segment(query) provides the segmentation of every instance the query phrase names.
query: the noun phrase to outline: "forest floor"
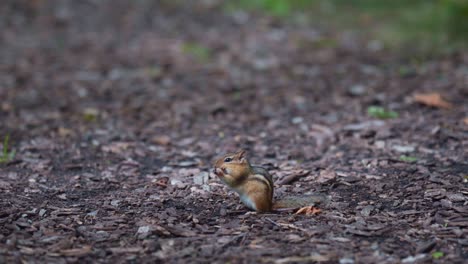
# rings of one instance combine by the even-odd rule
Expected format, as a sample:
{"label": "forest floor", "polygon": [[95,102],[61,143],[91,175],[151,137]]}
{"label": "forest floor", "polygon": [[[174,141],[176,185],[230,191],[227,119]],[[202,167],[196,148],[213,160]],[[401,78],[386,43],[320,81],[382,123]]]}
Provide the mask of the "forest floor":
{"label": "forest floor", "polygon": [[[10,137],[0,162],[0,263],[130,262],[285,263],[313,262],[336,263],[461,263],[468,258],[468,52],[459,52],[449,56],[420,60],[400,56],[397,51],[386,51],[375,41],[361,38],[349,32],[335,32],[241,12],[227,13],[213,1],[199,1],[181,6],[168,1],[107,1],[47,1],[13,1],[0,7],[0,141]],[[330,203],[318,207],[322,212],[314,215],[283,213],[251,214],[240,202],[236,194],[226,188],[211,171],[213,160],[223,154],[241,148],[246,149],[253,163],[267,167],[276,181],[275,199],[290,195],[321,193],[330,196]],[[285,177],[291,180],[287,184],[279,184]]]}

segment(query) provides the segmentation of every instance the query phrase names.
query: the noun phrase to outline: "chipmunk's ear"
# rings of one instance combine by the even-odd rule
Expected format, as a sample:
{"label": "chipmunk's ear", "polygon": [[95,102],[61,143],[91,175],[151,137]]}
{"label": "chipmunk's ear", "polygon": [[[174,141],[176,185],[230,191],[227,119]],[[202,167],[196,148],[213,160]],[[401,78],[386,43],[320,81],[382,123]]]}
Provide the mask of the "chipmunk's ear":
{"label": "chipmunk's ear", "polygon": [[236,153],[236,157],[240,160],[242,160],[246,158],[246,151],[242,149],[240,150]]}

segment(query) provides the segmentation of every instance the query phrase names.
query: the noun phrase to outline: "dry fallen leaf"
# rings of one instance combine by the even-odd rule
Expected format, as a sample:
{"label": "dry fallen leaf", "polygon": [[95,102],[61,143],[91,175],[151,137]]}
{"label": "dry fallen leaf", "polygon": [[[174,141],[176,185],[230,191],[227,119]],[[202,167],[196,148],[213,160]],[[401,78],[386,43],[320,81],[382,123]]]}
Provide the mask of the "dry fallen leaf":
{"label": "dry fallen leaf", "polygon": [[265,240],[261,238],[257,238],[250,242],[251,243],[247,246],[250,248],[263,248],[265,247],[261,245],[264,241]]}
{"label": "dry fallen leaf", "polygon": [[439,93],[433,93],[415,94],[413,97],[414,101],[425,105],[440,108],[444,108],[448,109],[453,107],[451,103],[448,102],[444,99],[442,97]]}
{"label": "dry fallen leaf", "polygon": [[61,254],[65,256],[71,256],[78,257],[83,256],[89,254],[92,250],[91,246],[90,246],[87,245],[80,248],[75,248],[63,250],[60,251]]}
{"label": "dry fallen leaf", "polygon": [[300,256],[296,256],[283,258],[274,260],[273,264],[274,263],[276,264],[293,263],[308,263],[325,262],[330,261],[331,257],[330,257],[326,255],[321,255],[317,253],[314,253],[309,256],[303,256],[305,257]]}
{"label": "dry fallen leaf", "polygon": [[153,180],[154,184],[162,187],[166,188],[168,183],[169,179],[168,177],[164,177],[162,178]]}
{"label": "dry fallen leaf", "polygon": [[121,154],[127,150],[131,145],[131,143],[125,142],[114,142],[110,144],[105,146],[102,146],[102,150],[105,152],[107,152],[117,154]]}
{"label": "dry fallen leaf", "polygon": [[63,127],[59,127],[58,130],[58,135],[61,137],[65,137],[72,136],[73,134],[73,130]]}
{"label": "dry fallen leaf", "polygon": [[108,249],[115,254],[123,254],[134,253],[143,252],[144,249],[141,247],[126,247],[128,248],[122,247],[113,247]]}
{"label": "dry fallen leaf", "polygon": [[295,214],[297,215],[299,214],[312,215],[317,215],[321,213],[322,211],[321,209],[311,206],[301,207]]}
{"label": "dry fallen leaf", "polygon": [[6,102],[2,102],[1,106],[0,104],[0,109],[3,111],[8,112],[12,109],[12,105],[10,103]]}
{"label": "dry fallen leaf", "polygon": [[324,183],[332,180],[336,178],[336,172],[333,171],[329,169],[324,169],[326,170],[321,170],[318,177],[317,177],[316,181],[320,183]]}
{"label": "dry fallen leaf", "polygon": [[311,172],[307,170],[294,170],[290,172],[292,173],[291,174],[284,177],[279,181],[279,185],[284,185],[289,184],[297,180],[301,177],[305,177],[306,176]]}
{"label": "dry fallen leaf", "polygon": [[166,146],[170,144],[171,142],[171,138],[169,136],[165,135],[159,135],[161,136],[156,136],[152,138],[152,142],[159,145]]}

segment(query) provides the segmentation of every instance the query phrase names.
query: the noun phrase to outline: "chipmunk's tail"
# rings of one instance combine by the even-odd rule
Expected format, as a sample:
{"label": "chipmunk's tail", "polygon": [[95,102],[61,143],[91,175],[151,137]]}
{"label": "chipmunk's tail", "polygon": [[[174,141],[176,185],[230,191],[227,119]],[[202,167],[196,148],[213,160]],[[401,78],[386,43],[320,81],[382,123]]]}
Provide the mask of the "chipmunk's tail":
{"label": "chipmunk's tail", "polygon": [[322,194],[313,194],[315,195],[297,196],[291,196],[283,198],[277,201],[273,204],[273,210],[290,210],[308,206],[326,205],[330,200],[331,199],[327,196]]}

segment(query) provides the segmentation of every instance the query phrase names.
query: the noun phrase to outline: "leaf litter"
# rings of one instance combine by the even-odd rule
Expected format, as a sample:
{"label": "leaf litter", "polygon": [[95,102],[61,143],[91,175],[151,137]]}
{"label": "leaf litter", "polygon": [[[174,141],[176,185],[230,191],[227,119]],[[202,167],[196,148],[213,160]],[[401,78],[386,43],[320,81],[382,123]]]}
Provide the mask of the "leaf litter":
{"label": "leaf litter", "polygon": [[[14,22],[3,24],[0,75],[0,138],[10,135],[7,152],[15,151],[15,156],[0,165],[0,262],[204,262],[296,262],[371,263],[429,261],[460,262],[467,247],[467,211],[466,116],[468,105],[457,102],[466,101],[465,80],[451,73],[463,71],[467,56],[461,55],[419,62],[425,70],[402,76],[391,71],[409,67],[395,53],[368,51],[368,40],[358,37],[329,34],[313,27],[290,24],[266,17],[224,13],[215,1],[197,1],[183,6],[167,1],[104,1],[85,2],[23,1],[0,8],[0,16]],[[292,195],[326,194],[331,202],[303,209],[304,215],[289,211],[263,214],[250,213],[211,171],[214,157],[246,147],[254,164],[263,165],[275,178],[275,199]],[[418,98],[420,104],[451,109],[440,113],[400,99],[414,94],[414,86],[431,87],[433,95]],[[319,46],[303,45],[331,41],[337,45]],[[98,16],[84,16],[95,11]],[[450,89],[442,89],[450,82]]]}

